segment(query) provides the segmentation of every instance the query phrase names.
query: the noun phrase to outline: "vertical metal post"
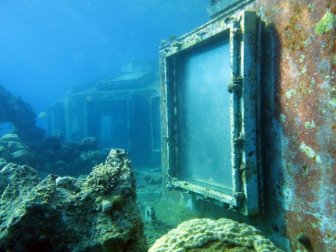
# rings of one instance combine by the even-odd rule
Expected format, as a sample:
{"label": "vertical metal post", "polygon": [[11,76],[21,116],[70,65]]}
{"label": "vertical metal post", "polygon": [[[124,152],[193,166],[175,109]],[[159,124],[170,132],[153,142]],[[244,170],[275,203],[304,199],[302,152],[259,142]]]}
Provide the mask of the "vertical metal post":
{"label": "vertical metal post", "polygon": [[231,146],[232,153],[231,158],[233,169],[232,168],[233,184],[233,197],[230,208],[239,208],[241,204],[242,190],[242,184],[240,171],[241,161],[241,148],[243,137],[241,134],[241,95],[242,87],[241,64],[241,51],[242,33],[240,24],[239,20],[233,20],[231,24],[230,31],[230,43],[231,65],[231,82],[228,86],[228,91],[232,93],[231,98]]}

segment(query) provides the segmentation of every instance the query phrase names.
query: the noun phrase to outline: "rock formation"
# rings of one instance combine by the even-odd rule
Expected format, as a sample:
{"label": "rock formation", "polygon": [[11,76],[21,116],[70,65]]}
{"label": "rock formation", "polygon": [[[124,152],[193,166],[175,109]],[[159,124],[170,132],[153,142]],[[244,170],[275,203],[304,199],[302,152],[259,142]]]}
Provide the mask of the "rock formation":
{"label": "rock formation", "polygon": [[0,171],[0,251],[89,251],[140,252],[147,251],[145,238],[143,232],[143,224],[136,205],[135,178],[126,154],[123,150],[111,150],[106,162],[95,167],[87,178],[59,177],[51,174],[41,181],[36,170],[28,166],[22,166],[10,163]]}
{"label": "rock formation", "polygon": [[17,133],[22,139],[30,141],[35,141],[41,139],[44,135],[44,131],[40,128],[35,125],[36,121],[36,116],[31,105],[25,102],[19,97],[15,97],[2,86],[0,84],[0,123],[7,122],[11,122],[15,128]]}
{"label": "rock formation", "polygon": [[70,175],[75,176],[87,174],[91,171],[92,167],[104,161],[105,158],[108,153],[108,150],[100,150],[96,149],[96,139],[92,137],[84,138],[80,144],[70,143],[62,143],[60,139],[55,137],[45,137],[40,141],[33,144],[25,142],[16,134],[11,133],[0,136],[0,169],[10,162],[21,165],[28,165],[43,173],[51,173],[59,175]]}

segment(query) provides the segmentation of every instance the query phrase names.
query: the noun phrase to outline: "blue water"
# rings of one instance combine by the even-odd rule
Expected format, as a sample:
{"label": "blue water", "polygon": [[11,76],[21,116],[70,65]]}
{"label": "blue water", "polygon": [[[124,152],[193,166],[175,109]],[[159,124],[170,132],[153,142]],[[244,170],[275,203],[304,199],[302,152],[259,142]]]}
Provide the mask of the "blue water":
{"label": "blue water", "polygon": [[[75,223],[91,236],[83,235],[76,226],[72,232],[76,238],[71,242],[63,238],[63,230],[58,234],[58,217],[54,225],[45,216],[54,216],[38,212],[21,211],[28,223],[19,223],[12,233],[4,237],[12,217],[3,212],[17,213],[7,208],[20,209],[15,204],[27,196],[22,192],[34,192],[37,187],[29,185],[30,177],[20,184],[17,195],[15,185],[8,189],[14,191],[14,199],[2,197],[4,189],[11,185],[12,173],[32,167],[41,178],[54,174],[40,183],[50,183],[69,183],[70,187],[64,189],[70,192],[72,198],[83,186],[73,187],[69,176],[81,176],[89,174],[99,164],[104,162],[111,148],[122,148],[127,151],[137,182],[137,206],[132,193],[133,207],[129,213],[147,221],[144,230],[149,246],[157,239],[184,220],[197,217],[190,197],[175,199],[162,198],[164,190],[161,171],[160,90],[157,71],[143,70],[145,78],[138,81],[134,76],[136,72],[127,73],[134,78],[122,79],[121,90],[115,90],[119,83],[115,80],[116,87],[108,89],[109,82],[97,81],[122,74],[124,66],[131,62],[155,62],[155,70],[159,69],[159,48],[161,41],[182,35],[200,26],[209,20],[207,12],[208,0],[21,0],[2,0],[0,6],[0,199],[1,220],[0,227],[0,250],[14,247],[10,251],[71,251],[52,249],[77,245],[81,246],[80,237],[85,237],[85,247],[89,236],[93,241],[92,233],[100,234],[100,229],[105,231],[98,245],[104,247],[110,235],[112,240],[118,240],[112,231],[92,225],[95,221],[88,216],[90,229],[76,221],[61,225],[71,226]],[[223,106],[228,106],[229,100],[216,94],[228,80],[229,61],[222,68],[217,63],[226,61],[229,48],[227,44],[212,53],[190,58],[186,75],[191,78],[185,83],[190,89],[186,95],[192,98],[186,105],[188,113],[199,109],[205,116],[189,118],[185,114],[182,119],[188,122],[186,130],[181,130],[191,146],[183,146],[187,155],[187,180],[216,188],[218,183],[224,181],[226,187],[231,188],[230,174],[217,175],[219,169],[209,169],[218,166],[226,166],[229,158],[223,156],[223,141],[218,144],[218,132],[207,130],[215,128],[226,135],[220,135],[221,140],[229,143],[229,111],[220,112]],[[94,209],[106,209],[103,200],[118,193],[129,193],[128,183],[133,180],[123,166],[124,174],[113,172],[113,179],[108,175],[101,175],[106,187],[120,178],[120,187],[99,196],[93,195],[98,207],[84,201]],[[103,213],[106,218],[114,222],[103,224],[114,230],[114,225],[133,241],[137,239],[132,232],[126,235],[129,215],[123,214],[126,204],[121,211],[114,201],[111,209]],[[52,208],[60,214],[59,205],[66,209],[74,208],[65,201],[56,202],[63,191],[58,189],[53,199],[46,196]],[[95,85],[77,92],[67,93],[71,87],[93,82]],[[76,199],[75,210],[85,217],[85,213]],[[207,146],[203,144],[205,134],[209,134]],[[28,105],[20,101],[18,96],[33,107],[34,114]],[[34,197],[34,206],[41,204],[43,209],[50,209],[43,204],[36,203]],[[200,165],[205,160],[206,173]],[[21,173],[19,177],[24,181],[26,173]],[[132,90],[126,88],[133,81]],[[146,219],[148,208],[152,214]],[[212,88],[199,88],[202,84]],[[229,155],[230,149],[226,148],[224,152]],[[203,101],[197,102],[203,96],[207,98]],[[190,134],[199,135],[194,140]],[[48,189],[36,189],[48,193]],[[55,227],[49,234],[49,226]],[[4,92],[2,86],[12,93]],[[57,244],[57,239],[61,240],[63,244]],[[194,74],[199,78],[195,83]],[[79,216],[70,212],[69,216]],[[113,163],[120,159],[114,157]],[[136,218],[130,221],[137,223]],[[27,185],[29,189],[21,189]],[[131,246],[128,240],[126,246]]]}
{"label": "blue water", "polygon": [[[121,0],[51,0],[47,1],[37,0],[32,1],[22,0],[2,0],[0,4],[0,84],[17,96],[22,96],[24,100],[32,104],[37,113],[44,111],[54,101],[62,97],[72,86],[99,79],[108,75],[118,74],[123,66],[132,60],[140,61],[145,60],[158,60],[158,48],[162,39],[168,39],[172,34],[181,35],[195,28],[208,20],[206,9],[208,5],[208,0],[135,0],[131,1]],[[46,126],[46,121],[39,120],[37,125]]]}

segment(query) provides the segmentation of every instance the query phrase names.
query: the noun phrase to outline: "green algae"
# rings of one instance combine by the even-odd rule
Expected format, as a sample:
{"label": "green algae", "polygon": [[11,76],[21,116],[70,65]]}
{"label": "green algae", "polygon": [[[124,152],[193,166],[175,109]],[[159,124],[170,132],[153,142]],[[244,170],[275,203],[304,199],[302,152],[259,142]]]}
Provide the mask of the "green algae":
{"label": "green algae", "polygon": [[316,23],[315,30],[316,34],[321,35],[330,31],[336,27],[336,16],[329,12],[329,11],[327,12],[326,12],[317,24]]}

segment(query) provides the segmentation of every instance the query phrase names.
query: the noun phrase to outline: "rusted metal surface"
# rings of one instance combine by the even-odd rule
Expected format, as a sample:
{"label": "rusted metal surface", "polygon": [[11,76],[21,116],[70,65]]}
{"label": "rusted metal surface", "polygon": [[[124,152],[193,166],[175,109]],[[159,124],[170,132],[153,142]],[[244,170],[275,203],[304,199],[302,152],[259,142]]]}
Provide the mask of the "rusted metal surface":
{"label": "rusted metal surface", "polygon": [[[327,11],[336,15],[336,3],[331,1],[321,1],[317,0],[305,1],[291,1],[259,0],[249,7],[259,12],[260,16],[265,20],[268,28],[266,32],[273,31],[273,35],[265,34],[268,51],[266,56],[271,58],[265,61],[274,60],[273,64],[265,64],[264,79],[264,85],[274,85],[274,87],[265,87],[263,119],[268,127],[264,127],[264,148],[264,162],[270,180],[266,182],[265,190],[272,191],[264,196],[269,197],[273,194],[274,199],[269,199],[264,212],[275,211],[270,205],[275,204],[282,209],[269,214],[270,218],[278,222],[284,231],[283,235],[289,239],[291,252],[304,249],[315,251],[335,251],[336,215],[336,165],[335,161],[336,147],[336,53],[336,33],[335,24],[327,33],[319,34],[315,28]],[[275,76],[273,77],[265,71],[273,72]]]}

